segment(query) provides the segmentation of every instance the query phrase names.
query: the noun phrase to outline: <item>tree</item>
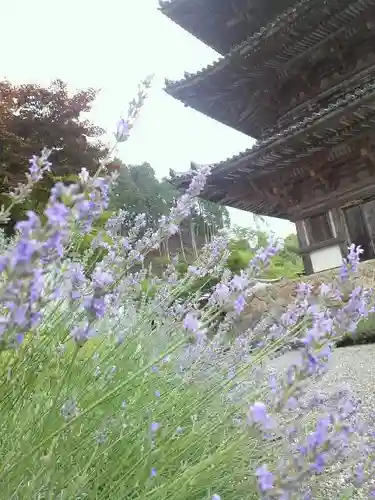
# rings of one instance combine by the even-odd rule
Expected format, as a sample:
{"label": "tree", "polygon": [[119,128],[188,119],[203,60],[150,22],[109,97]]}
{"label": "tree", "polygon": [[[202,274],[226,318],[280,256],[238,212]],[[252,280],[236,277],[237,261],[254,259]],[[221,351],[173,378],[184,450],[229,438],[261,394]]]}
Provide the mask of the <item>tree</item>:
{"label": "tree", "polygon": [[[119,160],[115,160],[114,164],[119,173],[117,181],[117,186],[113,189],[111,197],[111,209],[124,208],[135,216],[142,213],[146,215],[147,227],[156,227],[161,216],[168,214],[174,202],[181,194],[166,178],[160,181],[156,178],[153,168],[147,163],[136,165],[126,166]],[[175,250],[180,249],[185,259],[185,245],[188,250],[195,249],[195,246],[200,247],[217,232],[220,228],[229,226],[229,216],[226,208],[203,200],[199,200],[193,210],[191,216],[181,224],[180,233],[168,243],[173,254]],[[132,218],[129,219],[130,226]],[[124,226],[124,231],[128,230]]]}
{"label": "tree", "polygon": [[[255,254],[258,249],[262,247],[266,247],[269,239],[269,236],[266,231],[251,229],[245,229],[237,229],[232,238],[230,244],[231,253],[228,262],[228,266],[233,272],[238,273],[247,266],[249,261]],[[296,234],[290,234],[284,240],[284,247],[271,260],[270,264],[265,270],[263,278],[277,278],[282,277],[289,278],[293,278],[299,275],[303,270],[303,265],[301,257],[298,250],[298,240]]]}
{"label": "tree", "polygon": [[115,160],[119,173],[117,184],[112,191],[110,208],[114,210],[122,208],[126,209],[129,213],[134,215],[145,214],[146,218],[147,227],[155,227],[161,216],[168,213],[174,198],[176,194],[172,187],[169,183],[161,182],[155,177],[155,173],[152,167],[146,162],[140,165],[131,166],[127,166],[119,160]]}
{"label": "tree", "polygon": [[64,178],[79,171],[83,166],[92,171],[97,168],[98,160],[105,155],[106,151],[103,144],[97,139],[105,132],[90,122],[84,115],[89,111],[98,92],[91,88],[79,91],[73,95],[69,95],[67,85],[60,80],[56,80],[47,88],[32,84],[17,86],[5,81],[0,81],[0,196],[24,180],[25,172],[28,166],[28,160],[33,154],[38,155],[43,147],[53,148],[50,158],[52,165],[52,177],[43,184],[45,190],[39,188],[37,199],[43,203],[43,197],[48,196],[49,187],[56,178]]}

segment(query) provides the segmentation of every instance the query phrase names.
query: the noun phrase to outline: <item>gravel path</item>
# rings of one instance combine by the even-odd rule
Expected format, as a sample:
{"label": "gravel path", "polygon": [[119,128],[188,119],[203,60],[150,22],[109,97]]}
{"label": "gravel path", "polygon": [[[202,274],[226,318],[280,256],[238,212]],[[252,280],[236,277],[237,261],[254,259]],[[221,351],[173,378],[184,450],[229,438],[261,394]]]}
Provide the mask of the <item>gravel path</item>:
{"label": "gravel path", "polygon": [[[366,419],[375,414],[375,344],[370,345],[366,345],[342,348],[334,350],[330,364],[330,369],[319,382],[317,385],[315,382],[311,390],[320,392],[328,395],[341,390],[347,390],[361,401],[359,415]],[[328,496],[323,498],[336,498],[338,484],[342,487],[347,484],[347,475],[342,473],[334,478],[328,479],[324,489]],[[291,351],[272,361],[272,367],[278,370],[283,370],[299,359],[299,355],[298,351]],[[358,493],[350,497],[354,499],[360,499],[369,498],[359,491]]]}
{"label": "gravel path", "polygon": [[[347,389],[361,400],[362,411],[364,416],[368,416],[375,412],[375,344],[356,346],[334,349],[328,372],[324,376],[319,383],[319,388],[325,392],[333,392],[342,389]],[[290,366],[293,362],[297,362],[300,356],[298,351],[291,351],[272,361],[271,365],[278,370],[283,370]],[[314,385],[314,391],[318,387]]]}

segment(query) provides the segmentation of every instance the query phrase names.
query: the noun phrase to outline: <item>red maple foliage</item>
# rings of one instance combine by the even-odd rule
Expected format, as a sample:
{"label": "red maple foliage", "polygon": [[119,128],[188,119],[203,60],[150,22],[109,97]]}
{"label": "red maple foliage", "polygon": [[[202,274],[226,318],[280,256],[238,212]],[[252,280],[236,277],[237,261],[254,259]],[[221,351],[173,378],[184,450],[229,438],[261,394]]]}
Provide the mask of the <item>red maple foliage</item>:
{"label": "red maple foliage", "polygon": [[85,116],[90,110],[98,91],[91,88],[79,91],[70,96],[67,86],[62,80],[56,80],[47,88],[32,84],[17,86],[7,81],[0,81],[0,189],[2,193],[23,180],[30,156],[34,154],[38,155],[43,147],[54,148],[50,158],[54,175],[63,177],[68,174],[78,172],[83,166],[91,171],[97,168],[98,160],[106,154],[105,146],[98,140],[104,131],[95,125]]}

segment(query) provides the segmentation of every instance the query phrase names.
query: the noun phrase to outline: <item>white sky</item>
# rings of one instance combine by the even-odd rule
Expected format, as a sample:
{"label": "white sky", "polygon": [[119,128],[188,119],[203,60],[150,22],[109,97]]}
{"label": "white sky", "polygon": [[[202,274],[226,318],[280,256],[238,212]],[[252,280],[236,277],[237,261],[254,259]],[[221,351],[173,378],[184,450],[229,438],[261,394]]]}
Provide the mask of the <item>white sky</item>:
{"label": "white sky", "polygon": [[[66,0],[62,2],[54,0],[12,0],[1,5],[1,21],[0,40],[1,54],[0,77],[5,77],[15,83],[35,82],[47,85],[55,77],[66,81],[72,90],[89,86],[102,89],[93,109],[92,118],[97,124],[110,131],[134,94],[139,81],[152,72],[156,75],[152,91],[129,141],[121,147],[119,157],[130,163],[150,162],[159,178],[168,175],[170,168],[180,171],[188,170],[191,160],[201,163],[211,163],[220,161],[251,146],[254,140],[219,123],[183,105],[163,92],[164,78],[177,79],[183,77],[184,70],[194,72],[212,62],[219,55],[163,16],[157,9],[159,0],[110,0],[94,2],[87,0]],[[284,236],[295,230],[293,224],[277,219],[269,219],[270,229],[280,235]],[[230,209],[232,223],[244,226],[253,224],[252,215],[245,212]]]}

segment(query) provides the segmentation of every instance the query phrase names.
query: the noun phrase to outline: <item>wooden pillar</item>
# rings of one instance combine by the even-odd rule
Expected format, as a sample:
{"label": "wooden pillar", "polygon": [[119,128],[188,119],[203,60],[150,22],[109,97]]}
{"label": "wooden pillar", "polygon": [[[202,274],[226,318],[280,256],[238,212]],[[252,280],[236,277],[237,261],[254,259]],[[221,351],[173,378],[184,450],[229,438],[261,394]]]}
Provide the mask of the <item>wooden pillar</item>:
{"label": "wooden pillar", "polygon": [[373,252],[373,255],[375,255],[375,199],[362,205],[362,211],[364,219],[368,233],[370,239]]}
{"label": "wooden pillar", "polygon": [[[306,249],[309,245],[309,243],[304,224],[303,220],[295,221],[297,232],[297,236],[299,243],[301,249]],[[313,269],[311,260],[310,256],[308,252],[302,252],[301,254],[306,275],[313,274]]]}
{"label": "wooden pillar", "polygon": [[331,217],[331,221],[333,224],[335,232],[334,236],[338,238],[341,242],[340,243],[340,249],[343,257],[347,257],[349,241],[348,233],[344,214],[341,208],[332,208],[330,211]]}

